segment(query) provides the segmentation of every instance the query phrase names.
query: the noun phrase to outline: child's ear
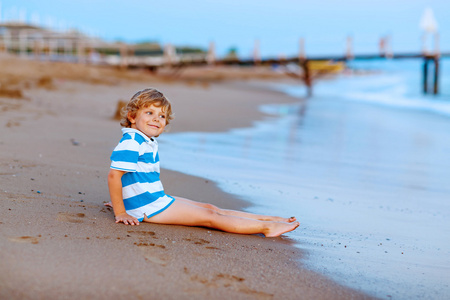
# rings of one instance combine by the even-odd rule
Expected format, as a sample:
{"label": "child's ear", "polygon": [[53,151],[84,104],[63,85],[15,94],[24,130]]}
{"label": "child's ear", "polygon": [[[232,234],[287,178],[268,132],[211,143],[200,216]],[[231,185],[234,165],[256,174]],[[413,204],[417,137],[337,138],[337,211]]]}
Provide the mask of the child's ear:
{"label": "child's ear", "polygon": [[135,116],[132,112],[128,112],[127,117],[130,122],[130,123],[135,124]]}

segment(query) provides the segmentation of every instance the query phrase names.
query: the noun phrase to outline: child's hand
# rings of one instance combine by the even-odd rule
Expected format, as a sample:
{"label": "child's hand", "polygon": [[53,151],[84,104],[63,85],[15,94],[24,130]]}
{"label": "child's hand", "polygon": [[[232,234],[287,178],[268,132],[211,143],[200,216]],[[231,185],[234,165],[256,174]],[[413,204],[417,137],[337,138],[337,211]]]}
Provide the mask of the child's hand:
{"label": "child's hand", "polygon": [[134,226],[135,225],[139,225],[139,223],[138,219],[129,215],[125,213],[124,214],[118,215],[115,217],[116,221],[116,223],[120,223],[121,222],[125,224],[126,225],[130,225]]}

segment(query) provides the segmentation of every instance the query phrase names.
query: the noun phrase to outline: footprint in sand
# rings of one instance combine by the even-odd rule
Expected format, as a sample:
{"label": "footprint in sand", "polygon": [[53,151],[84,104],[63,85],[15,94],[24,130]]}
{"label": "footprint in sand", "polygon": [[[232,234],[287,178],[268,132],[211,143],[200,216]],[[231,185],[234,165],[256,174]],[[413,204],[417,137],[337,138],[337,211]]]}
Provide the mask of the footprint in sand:
{"label": "footprint in sand", "polygon": [[37,237],[28,236],[14,237],[9,237],[8,240],[12,242],[21,243],[25,243],[38,244],[39,242],[39,238],[42,236],[40,235]]}
{"label": "footprint in sand", "polygon": [[84,222],[83,219],[85,216],[85,214],[83,213],[72,213],[60,212],[59,214],[58,212],[57,220],[59,221],[73,223],[82,223]]}
{"label": "footprint in sand", "polygon": [[204,248],[208,249],[213,250],[222,250],[220,248],[211,246],[207,246]]}
{"label": "footprint in sand", "polygon": [[149,231],[143,231],[133,230],[129,230],[131,231],[126,231],[131,234],[135,234],[146,237],[151,236],[155,236],[155,232]]}
{"label": "footprint in sand", "polygon": [[[259,299],[273,299],[273,295],[265,292],[254,290],[248,287],[245,283],[245,278],[240,277],[233,275],[220,273],[215,275],[212,279],[207,279],[201,276],[197,275],[191,276],[191,280],[199,282],[206,285],[206,286],[219,287],[229,288],[251,296],[252,298],[255,297]],[[186,267],[185,272],[186,274]]]}
{"label": "footprint in sand", "polygon": [[185,241],[193,242],[194,244],[199,245],[209,244],[210,242],[206,240],[199,238],[192,238],[194,239],[188,238],[184,238]]}
{"label": "footprint in sand", "polygon": [[148,238],[150,237],[154,239],[158,239],[156,236],[155,232],[151,231],[130,230],[126,232],[131,236],[137,237],[139,242],[133,243],[140,249],[143,256],[145,260],[162,266],[166,266],[170,258],[169,258],[165,252],[166,246],[159,244],[148,242]]}
{"label": "footprint in sand", "polygon": [[[189,242],[193,242],[193,244],[198,245],[205,245],[210,244],[210,242],[204,239],[198,238],[192,238],[194,239],[188,238],[184,238],[184,240]],[[205,246],[206,249],[215,250],[220,250],[222,249],[212,246]]]}
{"label": "footprint in sand", "polygon": [[137,245],[142,252],[143,255],[146,261],[148,261],[164,266],[166,265],[169,258],[166,254],[162,254],[156,253],[158,251],[155,251],[154,247],[156,247],[160,249],[164,249],[166,247],[162,245],[156,245],[152,243],[149,244],[145,243],[139,243],[141,244],[137,244]]}
{"label": "footprint in sand", "polygon": [[[232,285],[235,285],[239,283],[241,283],[246,280],[245,279],[237,276],[220,273],[215,275],[212,279],[207,279],[201,276],[197,275],[195,275],[191,276],[191,280],[200,282],[209,286],[221,286],[228,287]],[[186,273],[186,269],[185,267],[185,271]]]}

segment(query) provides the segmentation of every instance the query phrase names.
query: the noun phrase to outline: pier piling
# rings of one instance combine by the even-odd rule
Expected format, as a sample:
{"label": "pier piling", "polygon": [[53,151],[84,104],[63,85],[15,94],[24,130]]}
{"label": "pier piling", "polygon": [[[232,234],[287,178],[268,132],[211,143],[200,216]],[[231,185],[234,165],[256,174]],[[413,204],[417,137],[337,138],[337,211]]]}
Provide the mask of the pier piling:
{"label": "pier piling", "polygon": [[[423,93],[426,94],[432,91],[433,94],[436,95],[439,93],[439,58],[438,54],[433,56],[424,56],[423,73]],[[428,84],[429,78],[428,74],[430,70],[429,65],[430,61],[434,65],[433,72],[433,88],[429,90]]]}
{"label": "pier piling", "polygon": [[428,93],[428,62],[429,62],[427,58],[424,59],[423,70],[423,93],[426,94]]}
{"label": "pier piling", "polygon": [[438,87],[439,75],[439,60],[436,56],[434,59],[434,87],[433,91],[435,95],[438,94],[439,90],[438,92],[439,85]]}

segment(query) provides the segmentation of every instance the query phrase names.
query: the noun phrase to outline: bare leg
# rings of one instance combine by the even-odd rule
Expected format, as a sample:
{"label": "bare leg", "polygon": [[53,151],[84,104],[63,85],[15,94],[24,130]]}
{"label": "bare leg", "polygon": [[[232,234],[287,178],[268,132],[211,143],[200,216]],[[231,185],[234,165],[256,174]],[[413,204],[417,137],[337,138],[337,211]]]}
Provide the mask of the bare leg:
{"label": "bare leg", "polygon": [[297,221],[295,217],[285,218],[275,216],[259,215],[240,211],[224,209],[215,206],[211,204],[199,202],[180,197],[173,197],[180,201],[183,201],[195,205],[206,208],[211,209],[223,215],[235,216],[263,221],[289,222]]}
{"label": "bare leg", "polygon": [[144,221],[153,223],[179,225],[194,226],[202,226],[217,229],[228,232],[243,234],[254,234],[261,233],[268,237],[274,237],[293,230],[299,226],[299,222],[293,222],[289,223],[285,222],[268,221],[264,221],[236,216],[228,215],[223,215],[212,209],[206,208],[176,199],[172,205],[162,212],[150,218],[145,218]]}
{"label": "bare leg", "polygon": [[[293,222],[296,221],[296,217],[285,218],[274,216],[260,215],[239,211],[234,210],[222,209],[218,207],[208,203],[204,203],[195,201],[180,197],[173,197],[180,201],[186,202],[187,203],[205,208],[211,209],[223,215],[235,216],[252,219],[263,221],[289,222]],[[112,202],[108,202],[103,204],[108,207],[112,207]]]}

